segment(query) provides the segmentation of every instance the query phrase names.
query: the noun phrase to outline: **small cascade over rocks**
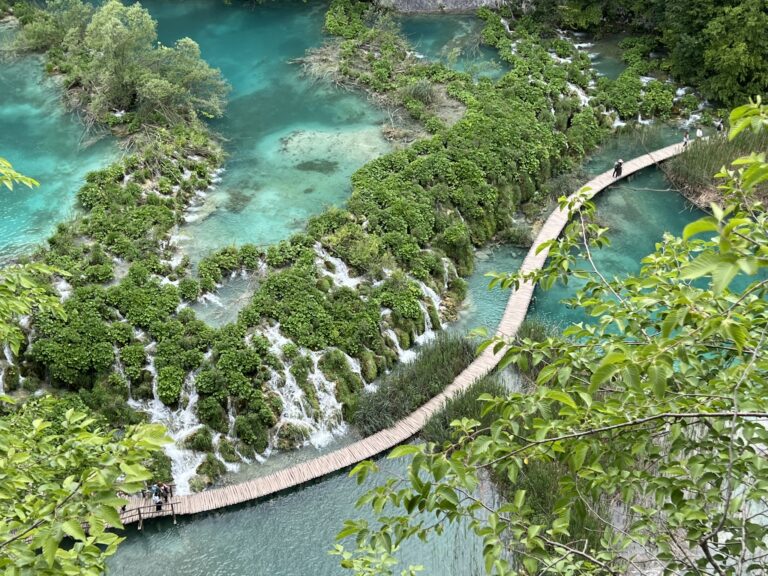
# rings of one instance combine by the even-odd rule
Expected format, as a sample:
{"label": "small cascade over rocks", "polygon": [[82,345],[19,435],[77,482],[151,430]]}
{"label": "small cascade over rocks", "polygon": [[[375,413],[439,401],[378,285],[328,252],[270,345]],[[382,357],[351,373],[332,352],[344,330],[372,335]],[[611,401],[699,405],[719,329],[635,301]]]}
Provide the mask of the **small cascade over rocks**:
{"label": "small cascade over rocks", "polygon": [[569,90],[577,96],[579,100],[582,107],[587,107],[589,104],[591,99],[581,87],[569,82],[567,85]]}
{"label": "small cascade over rocks", "polygon": [[4,356],[4,360],[0,360],[0,394],[5,394],[5,379],[7,371],[10,368],[14,365],[12,352],[9,345],[6,343],[3,348]]}
{"label": "small cascade over rocks", "polygon": [[[335,395],[335,384],[327,379],[318,366],[324,352],[315,352],[302,349],[298,349],[299,356],[311,360],[311,370],[308,374],[303,389],[290,367],[300,358],[285,362],[282,372],[274,371],[267,385],[281,398],[283,409],[277,428],[278,435],[282,427],[288,424],[307,432],[307,441],[318,449],[327,445],[336,437],[343,435],[346,431],[347,427],[342,418],[342,407]],[[279,323],[267,328],[263,333],[270,343],[270,351],[279,358],[283,358],[283,350],[286,345],[292,344],[291,340],[282,335]],[[307,397],[310,393],[314,398]]]}
{"label": "small cascade over rocks", "polygon": [[397,335],[393,329],[389,328],[384,331],[384,333],[390,340],[393,344],[397,353],[399,362],[404,363],[408,363],[412,361],[416,358],[416,353],[413,349],[404,350],[401,346]]}
{"label": "small cascade over rocks", "polygon": [[332,279],[333,283],[340,286],[355,288],[365,281],[360,277],[351,277],[347,264],[339,258],[332,256],[318,241],[314,246],[314,250],[317,256],[316,263],[319,272],[324,276]]}
{"label": "small cascade over rocks", "polygon": [[56,291],[59,295],[62,303],[72,295],[73,289],[71,285],[63,278],[57,278],[53,282],[53,286]]}
{"label": "small cascade over rocks", "polygon": [[145,368],[152,376],[152,400],[146,401],[129,400],[129,405],[148,414],[152,423],[159,423],[164,425],[173,441],[165,447],[165,451],[172,463],[172,473],[176,488],[176,492],[181,495],[191,493],[190,480],[195,476],[197,467],[202,463],[204,456],[193,451],[181,447],[185,439],[203,426],[197,417],[195,408],[199,397],[194,384],[197,372],[191,372],[185,379],[183,383],[179,408],[173,410],[160,400],[158,390],[158,381],[153,352],[157,343],[152,342],[144,348],[148,355],[148,363]]}

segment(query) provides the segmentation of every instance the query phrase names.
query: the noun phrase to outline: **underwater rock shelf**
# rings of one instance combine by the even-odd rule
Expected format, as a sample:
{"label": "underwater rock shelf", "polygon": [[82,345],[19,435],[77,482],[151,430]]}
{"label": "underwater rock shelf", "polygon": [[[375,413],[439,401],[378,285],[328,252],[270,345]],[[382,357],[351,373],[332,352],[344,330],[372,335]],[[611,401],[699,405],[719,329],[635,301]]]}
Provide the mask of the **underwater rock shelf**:
{"label": "underwater rock shelf", "polygon": [[[196,514],[239,504],[276,493],[342,470],[379,454],[406,441],[420,431],[432,415],[442,407],[444,401],[490,372],[500,361],[501,355],[495,355],[491,348],[487,348],[443,391],[411,414],[390,427],[341,449],[253,480],[175,498],[173,507],[167,506],[162,510],[142,514],[144,520],[153,517]],[[525,318],[535,287],[533,283],[527,281],[511,294],[497,329],[497,335],[509,338],[515,335]],[[568,213],[558,208],[549,216],[528,253],[521,267],[522,272],[530,272],[542,268],[548,256],[548,250],[537,251],[540,244],[559,237],[568,220]],[[622,178],[682,153],[684,149],[682,144],[675,144],[636,158],[624,164]],[[587,197],[591,198],[617,181],[608,170],[587,183]],[[138,521],[139,516],[132,511],[138,508],[146,509],[147,502],[135,496],[130,502],[122,516],[124,524]]]}

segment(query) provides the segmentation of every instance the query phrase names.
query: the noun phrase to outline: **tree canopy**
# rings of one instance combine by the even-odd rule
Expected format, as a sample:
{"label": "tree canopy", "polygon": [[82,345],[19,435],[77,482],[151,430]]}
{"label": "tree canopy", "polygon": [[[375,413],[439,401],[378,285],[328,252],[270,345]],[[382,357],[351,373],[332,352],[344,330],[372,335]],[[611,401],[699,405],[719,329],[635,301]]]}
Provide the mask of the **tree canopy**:
{"label": "tree canopy", "polygon": [[[751,195],[758,183],[768,180],[766,156],[762,153],[742,158],[719,174],[725,202],[711,207],[712,214],[687,226],[682,237],[664,236],[636,276],[609,280],[594,266],[590,250],[607,242],[606,231],[590,221],[595,207],[588,202],[579,208],[562,201],[573,213],[563,237],[551,243],[549,266],[533,274],[504,274],[493,280],[511,288],[526,280],[536,280],[546,286],[571,276],[587,279],[570,304],[584,308],[596,322],[575,325],[543,341],[490,339],[485,345],[503,349],[503,363],[535,376],[530,392],[481,398],[494,420],[489,427],[467,418],[452,422],[457,434],[453,442],[439,447],[432,444],[396,448],[390,456],[413,455],[406,479],[391,479],[361,499],[383,515],[377,524],[349,520],[339,537],[356,536],[357,550],[336,549],[344,566],[360,574],[392,574],[396,550],[406,538],[433,536],[451,522],[466,521],[483,541],[488,574],[634,574],[665,573],[727,576],[765,571],[768,550],[766,460],[768,405],[768,359],[765,355],[768,332],[768,217]],[[768,109],[757,102],[733,111],[731,137],[746,129],[768,128]],[[529,479],[542,468],[554,473],[552,508],[542,515],[533,504]],[[482,500],[476,488],[487,474],[510,487],[507,500],[501,506]],[[575,520],[596,526],[588,537],[576,536]],[[368,461],[351,472],[362,478],[377,467]],[[577,247],[581,247],[588,266],[575,266]]]}
{"label": "tree canopy", "polygon": [[182,38],[170,47],[157,43],[157,23],[139,3],[127,6],[116,0],[109,0],[96,9],[80,0],[49,0],[46,10],[38,10],[24,16],[25,23],[19,41],[21,48],[48,52],[50,66],[64,74],[72,94],[95,120],[113,123],[127,120],[122,116],[112,116],[113,113],[135,115],[140,122],[171,123],[196,117],[217,117],[223,114],[229,87],[218,69],[212,68],[202,59],[198,45],[190,38]]}
{"label": "tree canopy", "polygon": [[[135,493],[150,476],[142,463],[165,443],[163,427],[156,425],[129,428],[121,434],[107,430],[74,399],[56,399],[49,396],[28,401],[0,419],[0,518],[0,572],[16,575],[100,575],[105,571],[105,559],[115,552],[121,538],[110,529],[122,527],[117,509],[126,502],[116,492]],[[1,402],[9,401],[7,397],[0,397]]]}

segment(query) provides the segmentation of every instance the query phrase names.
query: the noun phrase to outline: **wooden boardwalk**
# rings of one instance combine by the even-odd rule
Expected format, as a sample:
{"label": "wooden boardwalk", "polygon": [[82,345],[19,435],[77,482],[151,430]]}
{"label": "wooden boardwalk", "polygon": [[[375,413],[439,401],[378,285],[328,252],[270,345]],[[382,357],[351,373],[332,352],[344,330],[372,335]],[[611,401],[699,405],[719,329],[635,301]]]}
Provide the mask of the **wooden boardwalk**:
{"label": "wooden boardwalk", "polygon": [[[443,392],[391,427],[338,450],[249,481],[204,491],[196,494],[173,497],[173,506],[168,505],[158,512],[145,513],[141,517],[175,516],[195,514],[235,505],[277,493],[349,467],[359,462],[373,457],[407,440],[419,432],[433,413],[439,410],[447,398],[464,389],[491,371],[501,359],[501,354],[495,355],[490,347],[475,359]],[[534,285],[527,281],[511,294],[496,333],[507,338],[514,336],[524,320],[534,292]],[[557,208],[550,215],[539,232],[521,267],[524,273],[542,268],[548,255],[548,249],[536,254],[538,246],[547,241],[559,237],[568,220],[568,213]],[[622,178],[679,154],[684,150],[682,144],[675,144],[624,163]],[[590,198],[617,181],[609,170],[585,184]],[[124,524],[140,521],[136,508],[146,509],[148,502],[134,496],[123,514]]]}

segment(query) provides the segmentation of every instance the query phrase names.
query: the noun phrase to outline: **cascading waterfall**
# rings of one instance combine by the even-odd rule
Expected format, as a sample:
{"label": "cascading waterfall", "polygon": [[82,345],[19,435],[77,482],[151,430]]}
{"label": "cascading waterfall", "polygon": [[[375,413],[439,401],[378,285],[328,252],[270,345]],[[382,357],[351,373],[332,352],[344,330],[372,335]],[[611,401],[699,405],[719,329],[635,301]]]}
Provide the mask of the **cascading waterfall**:
{"label": "cascading waterfall", "polygon": [[[318,366],[323,353],[309,351],[302,349],[299,353],[311,359],[313,371],[308,375],[308,383],[312,385],[320,408],[316,411],[312,410],[305,393],[300,387],[290,369],[290,364],[286,363],[282,376],[274,371],[268,385],[282,400],[283,409],[277,428],[287,423],[295,424],[309,431],[309,443],[318,448],[325,446],[335,437],[346,433],[346,425],[341,418],[341,405],[335,397],[335,384],[327,379]],[[282,356],[283,347],[292,342],[281,334],[279,324],[275,324],[262,333],[270,341],[270,351],[278,357]]]}
{"label": "cascading waterfall", "polygon": [[202,426],[196,414],[195,408],[199,397],[193,382],[198,372],[191,372],[185,379],[182,389],[180,402],[183,406],[174,411],[163,403],[159,398],[157,373],[153,353],[156,344],[154,342],[145,347],[149,359],[145,369],[152,375],[152,387],[153,399],[149,401],[129,401],[129,405],[150,415],[150,422],[163,424],[173,441],[165,447],[165,451],[172,463],[172,473],[176,487],[176,493],[181,495],[190,493],[190,481],[195,474],[197,468],[203,460],[204,456],[193,451],[181,447],[183,441]]}
{"label": "cascading waterfall", "polygon": [[5,391],[5,375],[7,368],[13,366],[13,359],[12,352],[9,345],[6,343],[3,348],[4,352],[5,362],[0,364],[0,394],[3,394]]}
{"label": "cascading waterfall", "polygon": [[406,350],[403,350],[399,342],[399,340],[395,331],[389,328],[384,331],[384,335],[390,339],[394,345],[397,353],[399,362],[404,363],[408,363],[412,361],[416,358],[416,352],[410,349]]}
{"label": "cascading waterfall", "polygon": [[[351,288],[355,288],[365,280],[360,277],[354,277],[350,276],[349,269],[346,263],[339,258],[333,256],[326,251],[319,242],[314,244],[314,250],[317,256],[316,260],[317,268],[322,275],[332,279],[337,286],[342,286]],[[327,269],[325,263],[329,263],[333,268],[333,272]]]}
{"label": "cascading waterfall", "polygon": [[131,383],[130,379],[126,376],[123,363],[120,358],[120,354],[117,346],[113,346],[113,350],[115,359],[113,366],[114,371],[127,383],[128,393],[128,400],[129,402],[133,400],[132,395]]}

